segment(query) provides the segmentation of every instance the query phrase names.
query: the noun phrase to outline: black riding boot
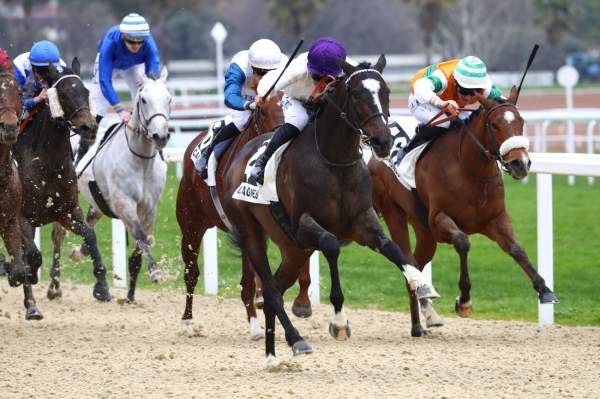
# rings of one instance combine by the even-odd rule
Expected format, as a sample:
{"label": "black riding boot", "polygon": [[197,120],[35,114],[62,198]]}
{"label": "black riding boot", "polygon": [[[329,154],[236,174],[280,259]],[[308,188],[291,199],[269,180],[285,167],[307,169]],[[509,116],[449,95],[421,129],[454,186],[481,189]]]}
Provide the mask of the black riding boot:
{"label": "black riding boot", "polygon": [[199,159],[194,163],[195,170],[199,172],[203,180],[207,178],[208,166],[208,161],[210,156],[214,149],[217,144],[228,139],[235,137],[241,133],[232,121],[231,123],[218,130],[208,147],[203,150]]}
{"label": "black riding boot", "polygon": [[300,134],[300,130],[292,124],[285,123],[275,131],[265,150],[256,160],[249,177],[262,185],[264,182],[264,170],[268,161],[272,155],[279,147]]}
{"label": "black riding boot", "polygon": [[404,150],[405,154],[409,152],[420,145],[433,140],[448,131],[448,129],[443,127],[435,126],[430,126],[422,124],[419,124],[415,131],[415,136],[411,140]]}

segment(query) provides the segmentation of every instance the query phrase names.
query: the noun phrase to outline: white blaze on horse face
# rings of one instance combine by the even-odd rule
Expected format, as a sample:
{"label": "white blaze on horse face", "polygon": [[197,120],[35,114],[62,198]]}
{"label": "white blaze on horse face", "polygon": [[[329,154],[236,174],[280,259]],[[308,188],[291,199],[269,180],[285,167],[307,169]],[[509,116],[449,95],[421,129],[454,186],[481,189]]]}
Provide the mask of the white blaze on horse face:
{"label": "white blaze on horse face", "polygon": [[374,104],[376,105],[378,111],[381,115],[380,117],[385,124],[386,122],[383,116],[383,112],[382,106],[379,97],[379,92],[381,87],[379,81],[375,79],[364,79],[362,82],[363,86],[370,92],[373,97]]}
{"label": "white blaze on horse face", "polygon": [[505,111],[504,116],[505,121],[509,124],[513,122],[516,119],[514,113],[511,111]]}

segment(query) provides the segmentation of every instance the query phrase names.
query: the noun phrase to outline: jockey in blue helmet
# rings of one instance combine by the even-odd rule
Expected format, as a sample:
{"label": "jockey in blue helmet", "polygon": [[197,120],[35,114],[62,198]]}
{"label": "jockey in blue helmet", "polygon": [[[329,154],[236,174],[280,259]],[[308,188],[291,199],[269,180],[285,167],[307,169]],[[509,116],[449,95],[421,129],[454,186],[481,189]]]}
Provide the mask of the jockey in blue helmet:
{"label": "jockey in blue helmet", "polygon": [[52,63],[61,72],[66,65],[65,62],[61,59],[58,47],[51,41],[44,40],[35,43],[29,52],[23,53],[18,56],[13,60],[15,77],[23,91],[23,106],[26,114],[38,104],[47,99],[47,90],[53,83],[49,75],[49,64]]}
{"label": "jockey in blue helmet", "polygon": [[[315,86],[322,78],[330,76],[336,79],[344,75],[340,63],[346,60],[346,51],[343,45],[335,39],[328,37],[324,37],[317,40],[311,47],[309,51],[301,54],[290,63],[271,93],[277,93],[277,91],[284,91],[285,95],[282,99],[282,104],[285,123],[276,130],[264,152],[256,160],[250,175],[257,183],[263,184],[265,166],[272,155],[280,146],[300,134],[309,121],[309,114],[305,105]],[[266,74],[260,82],[257,88],[258,95],[256,101],[259,107],[263,97],[281,73],[281,68]]]}
{"label": "jockey in blue helmet", "polygon": [[256,88],[262,77],[268,72],[281,66],[287,61],[287,57],[282,54],[276,43],[268,39],[259,39],[252,44],[249,49],[238,52],[232,59],[231,63],[225,74],[224,98],[226,106],[234,110],[232,114],[232,122],[225,126],[215,134],[209,146],[202,151],[201,156],[195,164],[195,168],[204,180],[207,176],[207,166],[210,155],[218,143],[237,136],[246,126],[256,105],[254,99],[256,95]]}

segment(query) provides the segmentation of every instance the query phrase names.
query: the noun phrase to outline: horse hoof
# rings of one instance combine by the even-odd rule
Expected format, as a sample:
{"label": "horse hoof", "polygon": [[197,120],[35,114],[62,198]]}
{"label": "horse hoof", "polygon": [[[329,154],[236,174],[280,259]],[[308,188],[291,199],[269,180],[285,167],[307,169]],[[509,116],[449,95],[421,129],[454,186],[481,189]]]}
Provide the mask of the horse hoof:
{"label": "horse hoof", "polygon": [[266,370],[271,370],[276,368],[279,364],[279,362],[275,356],[271,354],[270,354],[266,357],[265,362],[263,368]]}
{"label": "horse hoof", "polygon": [[544,292],[539,295],[539,299],[541,304],[557,304],[561,302],[558,299],[552,291],[546,291],[548,292]]}
{"label": "horse hoof", "polygon": [[255,297],[254,304],[255,302],[255,307],[258,309],[263,309],[264,305],[264,298],[262,295],[260,296]]}
{"label": "horse hoof", "polygon": [[93,297],[102,302],[106,302],[111,301],[112,297],[109,291],[108,286],[106,282],[98,282],[94,285],[93,292]]}
{"label": "horse hoof", "polygon": [[418,287],[417,287],[416,291],[418,299],[433,299],[440,298],[440,296],[437,292],[434,287],[428,284],[425,284]]}
{"label": "horse hoof", "polygon": [[60,287],[56,289],[50,286],[47,291],[47,298],[50,300],[58,299],[62,297],[62,290]]}
{"label": "horse hoof", "polygon": [[337,326],[332,323],[329,324],[329,332],[332,337],[339,341],[343,341],[349,339],[351,336],[351,330],[349,326],[349,322],[347,320],[346,322],[346,326],[342,327]]}
{"label": "horse hoof", "polygon": [[418,326],[411,328],[411,336],[414,337],[422,337],[430,335],[431,333],[430,331],[423,328],[421,327],[423,326],[418,325]]}
{"label": "horse hoof", "polygon": [[251,317],[249,321],[250,336],[251,340],[256,341],[262,339],[264,335],[264,331],[263,331],[257,318],[255,317]]}
{"label": "horse hoof", "polygon": [[294,355],[295,356],[303,354],[308,354],[313,353],[313,349],[312,348],[305,340],[301,339],[292,345],[293,356]]}
{"label": "horse hoof", "polygon": [[312,316],[312,308],[310,303],[306,304],[301,304],[295,301],[294,302],[292,306],[292,311],[295,316],[302,318],[308,318]]}
{"label": "horse hoof", "polygon": [[72,249],[69,256],[72,261],[79,262],[83,260],[84,256],[82,252],[81,251],[81,246],[76,246],[72,248]]}
{"label": "horse hoof", "polygon": [[39,309],[38,309],[34,306],[31,307],[26,310],[25,320],[32,320],[36,321],[41,320],[43,319],[43,315]]}
{"label": "horse hoof", "polygon": [[444,324],[444,320],[438,315],[434,315],[436,316],[431,316],[427,318],[426,319],[426,326],[427,328],[438,327],[442,327]]}
{"label": "horse hoof", "polygon": [[167,274],[162,271],[157,269],[153,271],[150,275],[150,276],[152,283],[157,283],[162,284],[168,281]]}
{"label": "horse hoof", "polygon": [[472,306],[471,301],[468,301],[464,303],[461,303],[459,297],[457,297],[455,303],[455,311],[459,317],[467,318],[471,316],[472,310]]}

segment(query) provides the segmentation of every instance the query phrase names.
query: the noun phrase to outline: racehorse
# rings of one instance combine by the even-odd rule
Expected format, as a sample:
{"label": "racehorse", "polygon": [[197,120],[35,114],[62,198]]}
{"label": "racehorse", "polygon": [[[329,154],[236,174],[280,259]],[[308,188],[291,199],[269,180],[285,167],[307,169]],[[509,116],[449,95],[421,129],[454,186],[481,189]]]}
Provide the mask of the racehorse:
{"label": "racehorse", "polygon": [[[494,241],[520,265],[532,282],[541,303],[559,303],[557,299],[533,266],[523,248],[516,242],[510,218],[505,206],[503,177],[497,163],[513,178],[519,180],[527,176],[530,164],[527,139],[523,137],[523,120],[516,106],[517,91],[513,86],[508,100],[489,100],[478,94],[481,107],[463,124],[457,124],[441,137],[431,143],[418,160],[416,168],[416,196],[401,183],[392,169],[379,160],[371,158],[368,165],[373,181],[373,196],[374,206],[383,216],[390,230],[393,240],[399,244],[403,251],[413,257],[410,247],[407,221],[412,225],[416,236],[416,246],[413,260],[422,269],[433,257],[438,243],[452,244],[460,257],[459,295],[455,303],[455,310],[460,317],[468,317],[472,310],[467,257],[470,246],[468,235],[480,233]],[[412,324],[419,323],[418,303],[411,302]],[[428,304],[420,301],[425,307],[424,316],[429,317]]]}
{"label": "racehorse", "polygon": [[[19,165],[19,173],[23,186],[23,208],[22,231],[26,237],[33,240],[34,228],[50,223],[57,222],[76,234],[83,237],[91,252],[96,280],[93,290],[93,296],[100,301],[109,301],[111,298],[106,280],[106,269],[103,264],[97,246],[95,233],[84,221],[83,214],[78,202],[77,178],[72,161],[72,155],[69,137],[71,130],[80,135],[85,142],[93,143],[96,135],[97,125],[93,111],[93,105],[89,99],[89,93],[79,76],[80,62],[75,58],[72,63],[72,69],[65,68],[64,72],[59,72],[53,64],[49,63],[49,77],[53,83],[49,91],[48,104],[42,104],[25,128],[14,148],[16,158]],[[58,289],[48,291],[48,298],[60,296],[62,292]],[[56,269],[52,268],[51,278],[58,280],[58,275],[52,274]]]}
{"label": "racehorse", "polygon": [[[134,100],[134,111],[128,124],[120,124],[108,132],[104,139],[92,147],[78,164],[77,170],[80,174],[78,181],[79,190],[90,204],[86,222],[93,228],[104,214],[123,221],[128,231],[136,240],[134,249],[129,259],[130,282],[127,298],[130,303],[135,302],[135,291],[138,274],[140,270],[142,253],[146,255],[148,262],[148,268],[152,282],[166,282],[167,276],[158,266],[151,253],[151,246],[148,236],[155,222],[157,210],[167,178],[167,167],[161,153],[170,138],[168,124],[171,108],[171,95],[166,85],[168,70],[163,67],[160,77],[147,78],[145,74],[141,74],[142,83]],[[60,247],[65,233],[63,228],[56,224],[53,238],[56,260],[59,256]],[[84,244],[81,249],[84,254],[88,254],[88,247]],[[52,266],[58,268],[58,262]]]}
{"label": "racehorse", "polygon": [[[181,252],[185,267],[184,276],[187,292],[185,309],[182,318],[182,331],[193,334],[193,295],[199,276],[198,258],[200,243],[207,229],[216,226],[224,231],[229,231],[229,228],[220,216],[211,197],[211,189],[195,170],[191,154],[204,139],[209,130],[201,132],[188,146],[184,156],[184,171],[179,187],[176,206],[177,219],[182,233]],[[281,109],[281,93],[270,98],[254,111],[246,128],[222,153],[215,172],[216,187],[213,194],[219,195],[220,203],[223,202],[222,180],[229,172],[232,158],[248,141],[261,134],[272,131],[283,122],[283,113]],[[263,336],[257,319],[254,298],[255,289],[259,297],[256,305],[260,307],[260,279],[256,278],[247,256],[242,256],[241,297],[246,309],[252,339],[259,339]],[[296,298],[293,308],[296,314],[305,315],[306,304],[310,304],[306,293],[308,288],[308,269],[304,267],[304,271],[299,279],[301,290],[305,295]]]}
{"label": "racehorse", "polygon": [[[225,211],[232,221],[234,238],[262,280],[264,297],[266,365],[271,366],[277,363],[275,355],[275,316],[283,324],[286,340],[294,355],[312,352],[312,348],[295,329],[284,308],[282,295],[297,279],[301,268],[315,249],[321,250],[328,261],[332,280],[330,298],[336,313],[329,329],[331,334],[338,339],[346,339],[351,333],[343,307],[344,299],[340,283],[337,264],[341,245],[354,241],[379,252],[391,261],[410,278],[410,292],[416,296],[420,275],[410,264],[398,246],[386,237],[372,206],[370,177],[360,150],[361,138],[371,146],[377,156],[384,157],[389,155],[392,140],[387,123],[389,112],[389,90],[381,74],[385,64],[385,57],[381,56],[375,66],[363,62],[355,67],[343,61],[342,66],[347,77],[332,88],[325,97],[326,105],[319,114],[287,148],[276,174],[277,193],[285,213],[281,226],[271,214],[270,206],[237,200],[232,198],[243,180],[248,160],[263,143],[265,138],[261,136],[249,142],[235,157],[224,182]],[[266,236],[271,238],[281,250],[282,262],[274,277],[271,272],[266,252]],[[418,293],[426,297],[433,297],[433,289],[420,284]]]}
{"label": "racehorse", "polygon": [[[17,140],[19,125],[19,118],[22,113],[20,88],[13,74],[13,66],[4,50],[0,48],[0,232],[11,261],[4,263],[8,273],[8,281],[11,286],[16,286],[23,284],[26,312],[26,320],[39,320],[44,317],[37,307],[31,292],[31,283],[37,283],[37,268],[33,276],[24,258],[24,248],[23,240],[27,241],[26,237],[22,237],[20,222],[22,198],[22,189],[16,164],[12,156],[11,147]],[[29,240],[27,250],[38,254],[33,243]]]}

